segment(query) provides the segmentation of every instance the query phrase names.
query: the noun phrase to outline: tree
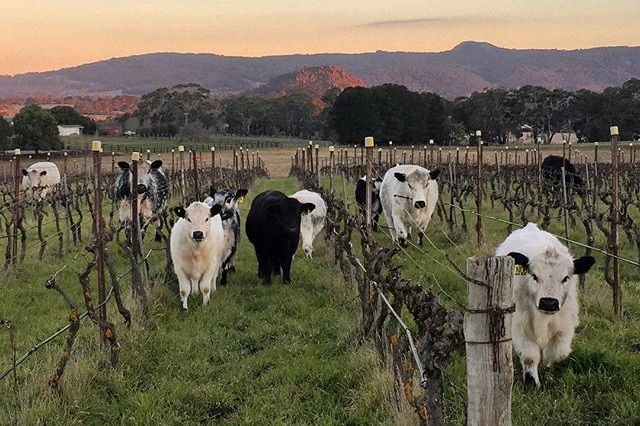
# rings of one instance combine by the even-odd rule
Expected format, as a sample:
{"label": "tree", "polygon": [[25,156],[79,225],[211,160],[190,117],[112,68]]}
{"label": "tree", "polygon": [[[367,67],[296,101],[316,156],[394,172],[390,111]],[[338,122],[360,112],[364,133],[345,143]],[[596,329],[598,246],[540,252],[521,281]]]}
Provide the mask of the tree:
{"label": "tree", "polygon": [[34,149],[36,153],[40,150],[57,150],[63,148],[59,138],[59,134],[56,121],[53,115],[48,111],[34,104],[30,104],[22,108],[14,118],[14,132],[16,139],[16,147],[23,149]]}
{"label": "tree", "polygon": [[96,130],[96,124],[94,120],[80,114],[75,108],[68,106],[56,106],[50,110],[51,113],[55,118],[58,125],[73,125],[75,124],[83,126],[83,133],[89,135],[95,134]]}
{"label": "tree", "polygon": [[0,150],[5,150],[10,148],[10,138],[12,131],[10,124],[6,120],[0,116]]}

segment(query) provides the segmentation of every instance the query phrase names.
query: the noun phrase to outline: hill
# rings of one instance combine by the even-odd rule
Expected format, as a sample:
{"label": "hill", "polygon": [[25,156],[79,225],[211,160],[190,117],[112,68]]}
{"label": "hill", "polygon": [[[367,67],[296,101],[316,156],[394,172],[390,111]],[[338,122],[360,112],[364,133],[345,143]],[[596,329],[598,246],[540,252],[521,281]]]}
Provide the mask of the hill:
{"label": "hill", "polygon": [[270,56],[257,58],[224,56],[209,54],[158,53],[116,58],[60,70],[0,77],[0,97],[21,97],[48,94],[57,96],[76,95],[110,95],[123,94],[140,95],[164,87],[187,83],[199,83],[217,94],[238,93],[258,88],[277,76],[297,71],[306,67],[337,66],[358,77],[368,86],[390,83],[401,84],[414,91],[431,91],[450,99],[490,87],[514,88],[528,84],[571,90],[583,88],[599,91],[609,86],[616,86],[640,74],[640,47],[606,47],[578,50],[505,49],[487,43],[463,42],[451,50],[434,53],[379,52],[356,54],[326,54]]}
{"label": "hill", "polygon": [[250,94],[269,97],[279,97],[295,93],[299,93],[307,95],[313,99],[320,99],[324,94],[328,90],[335,87],[341,90],[347,87],[360,87],[365,86],[364,82],[347,71],[335,66],[320,66],[318,67],[306,67],[299,71],[285,74],[272,78],[263,86],[248,92]]}

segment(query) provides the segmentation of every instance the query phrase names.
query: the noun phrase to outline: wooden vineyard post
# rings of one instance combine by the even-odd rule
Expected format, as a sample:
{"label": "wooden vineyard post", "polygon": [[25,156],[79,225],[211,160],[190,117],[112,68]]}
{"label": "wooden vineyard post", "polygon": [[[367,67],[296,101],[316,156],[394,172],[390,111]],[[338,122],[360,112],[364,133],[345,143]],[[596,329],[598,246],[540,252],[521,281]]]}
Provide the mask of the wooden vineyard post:
{"label": "wooden vineyard post", "polygon": [[21,151],[17,147],[14,152],[14,168],[13,172],[14,180],[13,216],[13,227],[12,246],[10,263],[14,265],[18,263],[18,230],[21,212],[20,205],[20,190],[22,178],[21,179],[22,173],[20,163],[20,159]]}
{"label": "wooden vineyard post", "polygon": [[480,215],[481,214],[482,194],[482,169],[483,157],[482,153],[483,143],[481,139],[481,131],[477,129],[476,133],[477,151],[477,181],[476,204],[476,222],[477,244],[479,248],[483,244],[484,240],[482,232],[482,219]]}
{"label": "wooden vineyard post", "polygon": [[[106,297],[105,278],[104,263],[105,237],[104,222],[102,212],[102,197],[101,180],[102,158],[102,147],[100,141],[92,141],[93,166],[94,210],[93,214],[94,224],[94,236],[96,244],[95,248],[98,295],[98,302],[99,308],[98,315],[102,324],[106,324],[107,318]],[[101,326],[100,335],[103,343],[107,342],[104,328]]]}
{"label": "wooden vineyard post", "polygon": [[320,177],[319,157],[319,144],[315,144],[315,172],[317,176],[317,183],[319,187],[321,186]]}
{"label": "wooden vineyard post", "polygon": [[430,138],[429,143],[429,150],[430,148],[429,157],[429,167],[433,167],[434,163],[435,163],[433,153],[434,144],[434,140]]}
{"label": "wooden vineyard post", "polygon": [[334,185],[333,179],[334,175],[334,159],[335,149],[333,145],[329,146],[329,190],[332,195],[334,191],[334,189],[333,185]]}
{"label": "wooden vineyard post", "polygon": [[612,199],[610,208],[611,226],[609,246],[609,252],[611,253],[612,271],[611,278],[609,284],[611,285],[613,293],[613,303],[614,313],[618,319],[623,319],[623,312],[622,291],[620,286],[619,267],[619,238],[618,234],[619,212],[619,152],[618,148],[619,136],[618,126],[610,126],[612,174],[611,180],[612,190]]}
{"label": "wooden vineyard post", "polygon": [[511,408],[513,377],[512,342],[511,327],[513,313],[515,308],[512,301],[512,272],[515,261],[509,256],[500,257],[479,257],[469,258],[467,262],[467,276],[471,279],[468,283],[468,307],[464,315],[464,334],[466,345],[467,377],[467,425],[511,426]]}
{"label": "wooden vineyard post", "polygon": [[200,200],[199,183],[198,171],[197,156],[198,155],[195,149],[192,151],[193,169],[195,197],[195,200],[198,201]]}
{"label": "wooden vineyard post", "polygon": [[185,169],[184,156],[184,146],[180,145],[178,148],[179,157],[178,159],[180,170],[180,185],[182,201],[182,206],[186,206],[186,187],[185,172],[184,167]]}
{"label": "wooden vineyard post", "polygon": [[211,186],[215,188],[215,163],[216,165],[215,158],[215,146],[211,146],[210,148],[211,154]]}
{"label": "wooden vineyard post", "polygon": [[367,227],[371,227],[372,217],[371,211],[372,207],[373,175],[372,164],[373,160],[374,138],[370,136],[365,138],[364,143],[364,147],[366,151],[366,219],[366,223]]}
{"label": "wooden vineyard post", "polygon": [[388,149],[389,147],[388,153],[389,161],[388,167],[390,168],[396,165],[393,162],[393,143],[394,142],[390,141],[388,143]]}

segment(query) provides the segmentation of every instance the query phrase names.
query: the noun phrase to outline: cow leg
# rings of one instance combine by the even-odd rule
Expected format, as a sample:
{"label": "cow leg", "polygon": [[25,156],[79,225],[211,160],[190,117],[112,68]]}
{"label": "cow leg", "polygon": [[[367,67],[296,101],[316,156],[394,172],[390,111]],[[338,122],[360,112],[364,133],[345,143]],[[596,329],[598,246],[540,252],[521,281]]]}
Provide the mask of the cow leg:
{"label": "cow leg", "polygon": [[538,366],[540,362],[540,350],[536,343],[528,341],[530,342],[524,342],[525,345],[524,350],[520,355],[520,359],[523,370],[523,377],[525,385],[530,385],[534,384],[536,387],[540,387],[540,382],[538,374]]}
{"label": "cow leg", "polygon": [[399,241],[400,239],[405,240],[408,238],[408,233],[404,223],[399,215],[394,214],[392,217],[392,226],[395,231],[395,237],[394,241]]}
{"label": "cow leg", "polygon": [[291,282],[290,272],[292,261],[292,257],[289,257],[282,260],[281,264],[283,275],[283,283],[288,284]]}
{"label": "cow leg", "polygon": [[547,345],[543,350],[543,360],[545,365],[549,366],[557,362],[564,360],[571,352],[571,344],[574,332],[570,333],[558,334],[551,338]]}
{"label": "cow leg", "polygon": [[211,293],[216,290],[216,282],[218,266],[214,264],[213,271],[209,273],[202,277],[201,284],[200,283],[201,290],[203,297],[203,306],[208,304],[210,297]]}
{"label": "cow leg", "polygon": [[191,281],[187,275],[182,271],[178,269],[176,270],[176,274],[178,278],[179,284],[180,297],[183,310],[188,310],[188,297],[191,291]]}
{"label": "cow leg", "polygon": [[423,231],[419,231],[417,235],[418,235],[418,242],[419,246],[423,246],[423,241],[424,235],[425,235]]}

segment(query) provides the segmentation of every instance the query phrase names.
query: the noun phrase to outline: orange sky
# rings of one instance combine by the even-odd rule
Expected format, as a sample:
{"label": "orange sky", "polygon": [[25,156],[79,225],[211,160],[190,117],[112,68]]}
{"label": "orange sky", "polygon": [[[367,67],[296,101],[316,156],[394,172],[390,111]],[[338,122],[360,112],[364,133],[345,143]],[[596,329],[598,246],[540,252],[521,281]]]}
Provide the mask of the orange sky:
{"label": "orange sky", "polygon": [[325,0],[314,2],[283,0],[3,0],[0,4],[0,75],[57,69],[121,56],[162,51],[212,53],[225,55],[256,56],[298,53],[392,51],[417,51],[422,52],[447,50],[464,40],[487,41],[498,46],[512,48],[547,48],[570,49],[616,45],[640,45],[640,5],[637,0],[441,0],[369,0],[362,2],[343,0]]}

